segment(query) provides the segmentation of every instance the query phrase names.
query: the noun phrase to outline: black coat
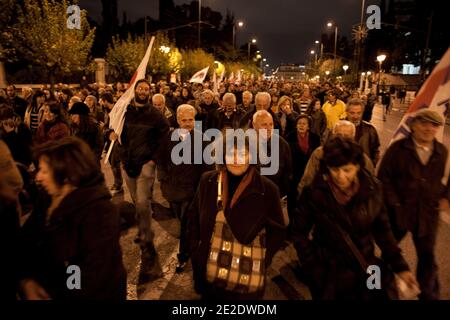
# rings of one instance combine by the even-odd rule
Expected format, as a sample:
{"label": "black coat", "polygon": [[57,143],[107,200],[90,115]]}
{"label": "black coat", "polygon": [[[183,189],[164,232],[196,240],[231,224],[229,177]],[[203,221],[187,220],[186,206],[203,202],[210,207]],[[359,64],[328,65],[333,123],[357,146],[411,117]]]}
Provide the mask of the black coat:
{"label": "black coat", "polygon": [[120,156],[126,172],[129,176],[134,178],[138,176],[141,172],[143,165],[151,160],[155,160],[161,142],[169,130],[169,125],[167,119],[155,108],[149,105],[137,108],[129,105],[125,114],[125,121],[121,137]]}
{"label": "black coat", "polygon": [[[199,181],[202,174],[207,171],[212,170],[212,166],[207,165],[201,156],[201,163],[197,164],[194,163],[194,157],[195,151],[194,147],[195,137],[194,139],[189,136],[189,138],[183,142],[179,141],[172,141],[171,137],[174,130],[171,130],[167,135],[161,149],[160,156],[157,160],[158,170],[158,176],[161,183],[161,190],[165,198],[170,202],[177,202],[192,199],[198,186]],[[172,151],[177,146],[185,146],[185,148],[191,152],[189,159],[191,163],[185,163],[175,164],[171,156]],[[203,155],[203,151],[207,143],[200,140],[201,155]],[[194,129],[194,135],[200,135],[199,139],[203,135],[201,132]],[[176,155],[182,157],[182,151]]]}
{"label": "black coat", "polygon": [[309,149],[306,154],[301,150],[299,144],[298,145],[297,131],[293,131],[288,135],[286,139],[289,144],[292,156],[293,182],[296,188],[302,177],[306,166],[311,155],[314,150],[320,146],[320,137],[313,133],[309,131]]}
{"label": "black coat", "polygon": [[32,141],[32,136],[30,130],[25,124],[21,123],[16,130],[14,130],[8,133],[3,132],[1,136],[2,138],[8,146],[15,161],[20,163],[28,167],[31,163],[32,159],[31,149]]}
{"label": "black coat", "polygon": [[[277,188],[271,181],[256,172],[250,185],[245,189],[232,209],[225,209],[225,217],[237,240],[243,244],[250,244],[262,229],[266,228],[266,265],[270,264],[273,256],[277,251],[283,242],[285,234],[283,217]],[[193,272],[196,292],[204,294],[209,290],[206,280],[206,264],[210,247],[210,242],[215,224],[215,219],[218,211],[217,202],[218,177],[219,171],[211,171],[203,174],[191,207],[188,214],[188,237],[193,251],[192,258]]]}
{"label": "black coat", "polygon": [[379,167],[378,176],[382,182],[385,194],[386,205],[393,224],[400,230],[409,230],[421,236],[427,235],[435,233],[439,219],[438,203],[440,199],[448,197],[448,190],[449,186],[445,187],[441,181],[444,174],[448,152],[446,147],[442,144],[435,140],[434,145],[434,150],[428,163],[424,166],[421,162],[417,154],[412,138],[406,138],[395,142],[390,146],[383,157]]}
{"label": "black coat", "polygon": [[77,127],[73,129],[73,135],[81,139],[87,143],[98,159],[100,159],[103,151],[104,145],[103,134],[101,129],[96,121],[92,119],[89,123],[89,125],[84,131],[80,131]]}
{"label": "black coat", "polygon": [[227,128],[237,129],[240,128],[240,123],[245,114],[243,110],[238,108],[232,113],[230,117],[227,117],[225,113],[223,108],[219,108],[219,109],[210,114],[210,119],[209,117],[208,124],[209,128],[215,128],[221,130]]}
{"label": "black coat", "polygon": [[[358,192],[346,206],[342,206],[336,201],[323,173],[317,175],[312,185],[305,188],[297,202],[297,210],[292,223],[293,227],[292,231],[295,247],[304,271],[306,281],[311,288],[315,288],[319,298],[335,299],[352,297],[361,299],[367,291],[366,281],[368,277],[337,230],[335,225],[338,225],[349,234],[352,240],[368,264],[374,264],[379,265],[379,260],[374,256],[375,242],[379,246],[387,263],[391,266],[394,272],[408,271],[408,266],[402,256],[401,252],[393,235],[383,201],[382,185],[377,179],[363,169],[359,174],[360,188]],[[313,228],[312,240],[310,240],[310,233]]]}
{"label": "black coat", "polygon": [[[126,300],[126,272],[123,264],[119,236],[120,219],[118,210],[111,201],[110,193],[104,184],[103,177],[99,177],[85,186],[76,189],[66,196],[52,214],[47,224],[45,206],[35,206],[42,211],[34,211],[24,226],[22,232],[24,259],[22,277],[35,279],[50,295],[52,299],[65,300]],[[81,290],[68,290],[66,284],[68,276],[66,270],[69,265],[76,265],[80,267],[81,273]]]}
{"label": "black coat", "polygon": [[[292,159],[290,147],[287,141],[282,137],[278,136],[279,141],[278,164],[278,169],[276,173],[272,175],[267,175],[266,177],[273,181],[278,187],[281,197],[288,195],[292,181]],[[269,143],[265,144],[267,149],[267,153],[268,157],[272,157],[272,145],[269,141]],[[271,167],[271,163],[266,165],[261,164],[260,167],[263,168]],[[263,147],[262,152],[266,152]],[[276,157],[275,153],[273,156]]]}

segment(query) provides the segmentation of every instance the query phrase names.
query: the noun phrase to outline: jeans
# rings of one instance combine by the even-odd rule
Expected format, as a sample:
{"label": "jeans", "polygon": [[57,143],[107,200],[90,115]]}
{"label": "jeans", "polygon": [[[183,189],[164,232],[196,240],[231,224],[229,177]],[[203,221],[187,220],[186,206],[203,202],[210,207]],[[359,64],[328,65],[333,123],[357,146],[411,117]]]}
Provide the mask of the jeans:
{"label": "jeans", "polygon": [[153,185],[155,178],[155,172],[156,166],[154,162],[150,161],[143,165],[140,175],[136,178],[131,178],[125,173],[125,178],[127,186],[130,192],[131,197],[136,208],[136,220],[138,224],[139,235],[141,247],[150,245],[149,246],[153,247],[153,241],[154,235],[151,226],[152,212],[151,202]]}
{"label": "jeans", "polygon": [[114,186],[118,188],[122,187],[123,183],[123,181],[121,169],[120,164],[119,149],[117,145],[118,144],[115,144],[111,153],[109,160],[111,167],[112,172],[114,179]]}

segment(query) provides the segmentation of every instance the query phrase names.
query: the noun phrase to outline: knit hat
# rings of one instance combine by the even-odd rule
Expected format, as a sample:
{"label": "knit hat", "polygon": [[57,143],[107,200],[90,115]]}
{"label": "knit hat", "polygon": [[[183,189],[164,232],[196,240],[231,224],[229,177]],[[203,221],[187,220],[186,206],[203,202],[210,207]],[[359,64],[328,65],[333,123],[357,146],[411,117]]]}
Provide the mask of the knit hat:
{"label": "knit hat", "polygon": [[69,111],[68,113],[71,115],[73,114],[84,115],[89,115],[90,111],[89,107],[84,103],[82,102],[75,102]]}

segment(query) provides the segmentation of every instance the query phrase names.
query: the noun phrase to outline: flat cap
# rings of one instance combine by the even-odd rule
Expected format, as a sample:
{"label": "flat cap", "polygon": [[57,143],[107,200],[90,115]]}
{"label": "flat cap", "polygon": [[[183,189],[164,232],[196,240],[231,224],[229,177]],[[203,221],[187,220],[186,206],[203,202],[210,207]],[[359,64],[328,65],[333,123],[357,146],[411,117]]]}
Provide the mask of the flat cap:
{"label": "flat cap", "polygon": [[426,122],[430,122],[436,124],[440,126],[444,125],[444,118],[437,112],[433,110],[431,110],[427,108],[428,109],[422,109],[416,113],[413,119],[416,120],[420,120]]}

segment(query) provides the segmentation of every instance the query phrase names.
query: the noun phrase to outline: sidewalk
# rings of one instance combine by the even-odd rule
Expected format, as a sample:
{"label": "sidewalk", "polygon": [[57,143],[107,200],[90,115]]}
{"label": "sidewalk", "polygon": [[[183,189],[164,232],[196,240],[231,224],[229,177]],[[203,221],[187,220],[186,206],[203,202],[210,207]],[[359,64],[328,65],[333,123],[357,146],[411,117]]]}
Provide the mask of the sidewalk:
{"label": "sidewalk", "polygon": [[[409,107],[409,104],[405,103],[401,104],[400,101],[400,99],[395,98],[393,104],[392,110],[398,111],[405,114]],[[446,125],[449,126],[450,126],[450,112],[448,112],[446,120]]]}

